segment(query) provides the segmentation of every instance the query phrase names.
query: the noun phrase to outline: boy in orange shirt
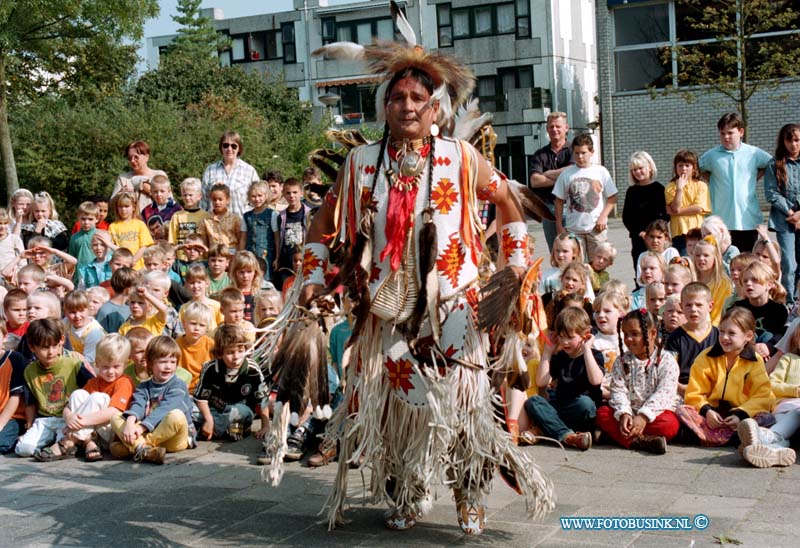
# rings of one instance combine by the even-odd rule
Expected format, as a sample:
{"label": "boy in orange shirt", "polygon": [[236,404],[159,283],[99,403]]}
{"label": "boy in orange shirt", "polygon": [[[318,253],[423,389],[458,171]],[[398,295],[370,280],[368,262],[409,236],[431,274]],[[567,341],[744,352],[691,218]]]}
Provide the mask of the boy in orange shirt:
{"label": "boy in orange shirt", "polygon": [[[23,402],[25,390],[25,381],[23,373],[26,365],[24,358],[15,351],[4,351],[0,356],[0,453],[4,454],[11,451],[24,425],[25,415]],[[0,346],[2,346],[2,340],[5,335],[5,327],[0,321]]]}
{"label": "boy in orange shirt", "polygon": [[52,448],[33,454],[39,461],[55,460],[71,453],[71,447],[83,445],[85,449],[85,461],[92,462],[104,459],[98,442],[107,447],[114,436],[109,422],[115,414],[125,411],[130,404],[134,388],[131,378],[123,374],[124,369],[130,353],[130,343],[126,338],[118,334],[110,334],[101,339],[97,345],[95,366],[98,376],[89,380],[82,389],[78,389],[71,394],[62,415],[66,424],[64,438],[59,441],[62,454],[58,456]]}
{"label": "boy in orange shirt", "polygon": [[211,320],[212,312],[207,306],[197,301],[191,301],[181,308],[181,319],[185,333],[175,340],[182,351],[178,365],[191,373],[192,378],[188,388],[192,394],[198,381],[204,363],[211,359],[211,353],[214,346],[214,340],[207,335],[208,326]]}

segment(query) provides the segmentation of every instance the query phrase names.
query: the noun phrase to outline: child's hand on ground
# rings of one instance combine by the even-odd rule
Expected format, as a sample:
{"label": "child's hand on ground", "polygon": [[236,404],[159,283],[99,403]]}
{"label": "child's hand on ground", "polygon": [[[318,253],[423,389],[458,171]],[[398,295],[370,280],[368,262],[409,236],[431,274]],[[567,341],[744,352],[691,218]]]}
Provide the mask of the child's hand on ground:
{"label": "child's hand on ground", "polygon": [[205,439],[210,440],[212,439],[214,428],[214,422],[213,418],[208,418],[210,419],[205,420],[201,428],[200,433]]}
{"label": "child's hand on ground", "polygon": [[255,437],[258,439],[262,439],[263,440],[269,432],[270,426],[268,422],[265,422],[265,425],[255,433]]}
{"label": "child's hand on ground", "polygon": [[709,410],[706,414],[705,418],[708,424],[711,428],[721,428],[724,424],[722,417],[714,410]]}

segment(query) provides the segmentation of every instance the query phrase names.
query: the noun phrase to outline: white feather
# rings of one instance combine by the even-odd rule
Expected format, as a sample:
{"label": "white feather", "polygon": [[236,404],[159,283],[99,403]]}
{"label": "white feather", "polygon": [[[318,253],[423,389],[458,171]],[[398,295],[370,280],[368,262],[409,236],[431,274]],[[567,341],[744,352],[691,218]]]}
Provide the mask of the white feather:
{"label": "white feather", "polygon": [[410,45],[416,45],[417,41],[414,30],[397,4],[393,0],[391,3],[391,12],[396,26],[401,34]]}
{"label": "white feather", "polygon": [[464,107],[459,108],[456,117],[454,135],[456,139],[468,140],[484,126],[492,121],[492,114],[489,112],[481,114],[480,112],[478,99],[473,99]]}
{"label": "white feather", "polygon": [[321,406],[317,405],[314,410],[313,417],[318,420],[323,420],[324,418],[323,412]]}
{"label": "white feather", "polygon": [[385,110],[385,97],[387,89],[389,84],[389,80],[384,80],[378,87],[376,91],[376,119],[378,123],[383,123],[386,121]]}
{"label": "white feather", "polygon": [[332,416],[332,408],[328,405],[327,404],[323,406],[322,410],[324,419],[329,420]]}
{"label": "white feather", "polygon": [[323,59],[348,60],[353,61],[363,60],[365,50],[364,46],[351,42],[346,42],[334,42],[324,46],[312,52],[312,56],[319,57],[323,57]]}

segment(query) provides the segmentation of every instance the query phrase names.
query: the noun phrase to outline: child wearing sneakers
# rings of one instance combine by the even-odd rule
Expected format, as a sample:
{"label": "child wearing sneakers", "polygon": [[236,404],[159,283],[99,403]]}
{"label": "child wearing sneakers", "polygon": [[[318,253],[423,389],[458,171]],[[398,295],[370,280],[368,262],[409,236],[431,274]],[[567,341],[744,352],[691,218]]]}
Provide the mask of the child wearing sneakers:
{"label": "child wearing sneakers", "polygon": [[119,441],[112,442],[110,448],[113,457],[122,458],[132,455],[135,461],[163,464],[167,452],[178,452],[195,446],[196,433],[191,418],[192,403],[185,383],[175,375],[181,348],[170,337],[156,336],[149,343],[146,350],[147,365],[151,378],[141,383],[134,392],[131,405],[128,410],[113,417],[110,423]]}
{"label": "child wearing sneakers", "polygon": [[50,447],[55,442],[59,442],[65,438],[64,429],[66,424],[63,418],[63,412],[71,394],[86,384],[94,375],[85,365],[82,359],[64,353],[65,330],[63,322],[58,319],[46,318],[32,321],[26,334],[27,343],[37,359],[25,368],[24,375],[31,397],[26,407],[26,416],[32,424],[18,442],[15,451],[18,456],[25,457],[33,456],[36,451],[46,447],[56,457],[64,458],[75,454],[74,447],[70,449],[60,444]]}
{"label": "child wearing sneakers", "polygon": [[747,462],[757,467],[788,466],[796,461],[796,452],[789,447],[789,440],[800,428],[800,329],[795,329],[790,334],[787,346],[788,352],[782,355],[770,376],[772,391],[778,400],[773,412],[777,422],[768,429],[760,427],[754,419],[745,419],[739,424],[738,432],[742,447],[742,455]]}
{"label": "child wearing sneakers", "polygon": [[[264,378],[260,369],[254,361],[246,356],[249,343],[243,330],[235,325],[221,325],[215,333],[213,354],[215,358],[204,365],[194,392],[194,399],[200,414],[196,423],[201,435],[209,440],[213,438],[226,438],[236,441],[241,440],[250,431],[256,408],[265,394]],[[261,412],[262,426],[264,432],[268,429],[269,421],[268,409],[264,405]]]}
{"label": "child wearing sneakers", "polygon": [[570,307],[561,311],[556,318],[552,332],[557,345],[547,342],[536,375],[536,385],[541,388],[547,387],[552,380],[556,380],[556,390],[551,392],[549,401],[536,394],[526,401],[524,407],[530,419],[541,428],[545,435],[556,439],[569,446],[585,451],[592,446],[592,434],[597,407],[601,402],[601,385],[604,375],[604,362],[602,353],[592,348],[593,339],[589,317],[584,310],[574,307]]}

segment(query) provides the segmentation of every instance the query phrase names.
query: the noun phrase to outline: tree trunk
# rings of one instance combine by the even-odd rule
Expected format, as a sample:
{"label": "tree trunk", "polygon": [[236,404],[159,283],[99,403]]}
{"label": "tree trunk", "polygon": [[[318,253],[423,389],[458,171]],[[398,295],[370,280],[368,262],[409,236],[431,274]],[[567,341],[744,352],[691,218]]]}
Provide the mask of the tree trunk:
{"label": "tree trunk", "polygon": [[2,159],[3,165],[7,197],[9,203],[12,194],[19,188],[9,125],[8,121],[7,104],[6,74],[5,76],[6,63],[5,54],[0,54],[0,159]]}

